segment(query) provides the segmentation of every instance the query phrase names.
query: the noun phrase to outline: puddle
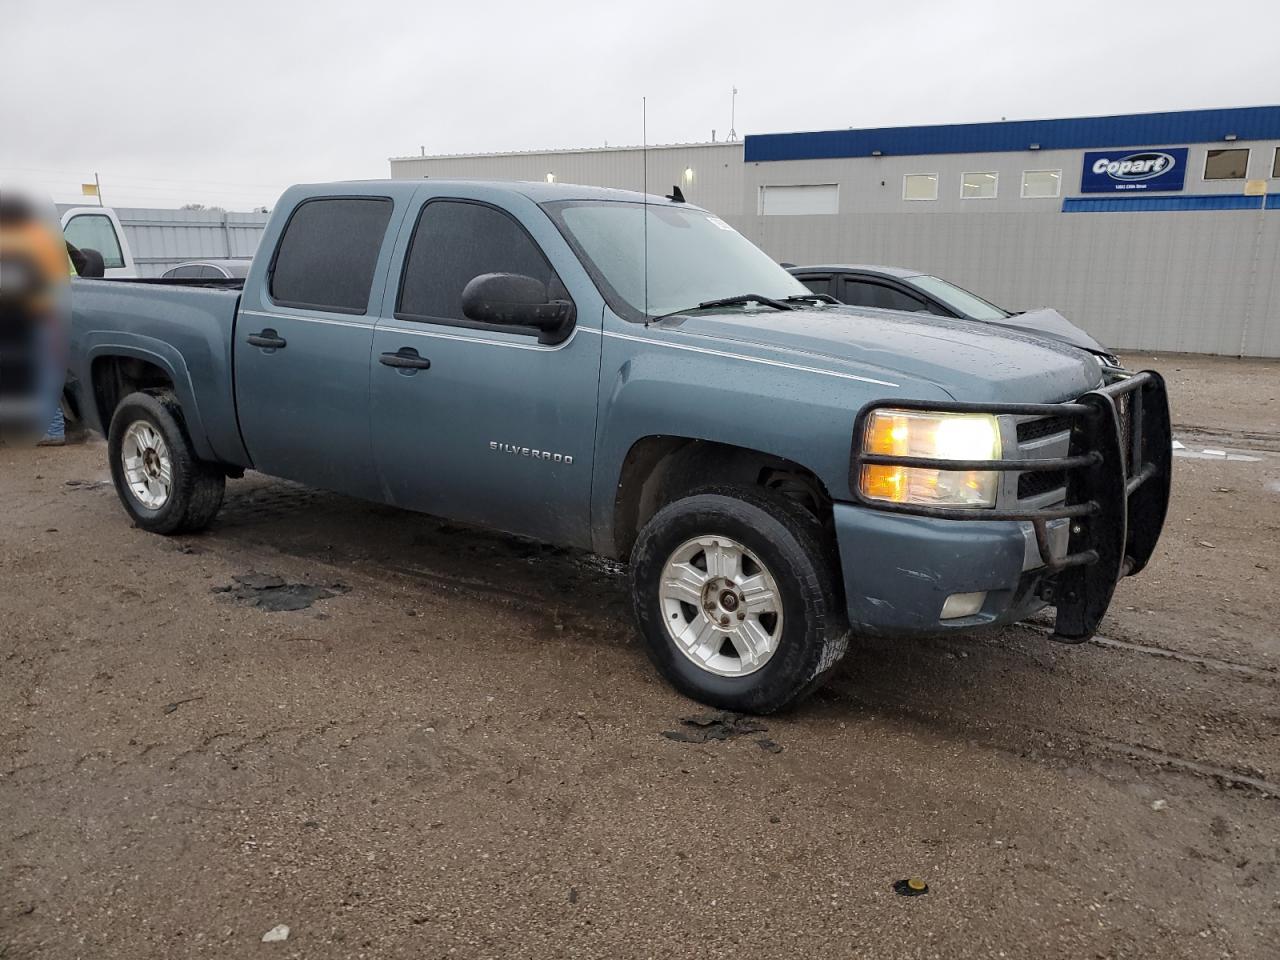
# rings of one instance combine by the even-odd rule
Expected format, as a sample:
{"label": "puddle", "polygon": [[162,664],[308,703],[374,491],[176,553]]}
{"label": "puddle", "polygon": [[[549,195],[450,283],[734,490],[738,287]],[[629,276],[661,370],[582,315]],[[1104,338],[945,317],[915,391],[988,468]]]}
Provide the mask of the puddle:
{"label": "puddle", "polygon": [[270,612],[286,612],[308,609],[317,601],[331,598],[350,591],[350,587],[340,582],[334,582],[324,586],[299,583],[289,583],[279,576],[252,572],[244,575],[233,575],[233,585],[213,588],[212,592],[227,594],[235,601]]}

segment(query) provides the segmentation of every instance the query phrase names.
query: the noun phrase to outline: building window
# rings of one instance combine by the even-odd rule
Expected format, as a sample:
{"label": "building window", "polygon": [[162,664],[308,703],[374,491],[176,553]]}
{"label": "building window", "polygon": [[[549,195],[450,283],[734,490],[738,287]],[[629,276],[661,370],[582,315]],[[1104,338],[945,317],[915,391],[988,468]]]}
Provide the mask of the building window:
{"label": "building window", "polygon": [[998,174],[994,172],[970,172],[962,174],[962,199],[988,199],[997,197]]}
{"label": "building window", "polygon": [[1058,198],[1061,193],[1062,170],[1029,170],[1023,172],[1021,194],[1022,198]]}
{"label": "building window", "polygon": [[1276,179],[1280,179],[1280,147],[1277,147],[1275,151],[1271,176]]}
{"label": "building window", "polygon": [[938,174],[932,173],[930,174],[916,174],[904,175],[903,182],[903,200],[936,200],[938,196]]}
{"label": "building window", "polygon": [[1245,180],[1250,152],[1248,148],[1242,149],[1231,149],[1209,150],[1206,157],[1204,176],[1204,180]]}
{"label": "building window", "polygon": [[760,188],[760,217],[791,217],[809,215],[838,213],[840,209],[840,187],[833,183],[805,183],[792,186],[769,186]]}

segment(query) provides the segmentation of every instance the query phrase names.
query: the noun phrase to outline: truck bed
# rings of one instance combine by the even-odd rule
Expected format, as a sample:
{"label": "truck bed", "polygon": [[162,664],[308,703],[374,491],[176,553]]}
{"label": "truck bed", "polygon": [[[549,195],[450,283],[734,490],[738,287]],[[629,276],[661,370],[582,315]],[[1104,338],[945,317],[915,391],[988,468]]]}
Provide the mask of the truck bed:
{"label": "truck bed", "polygon": [[192,441],[203,458],[238,465],[248,465],[237,422],[233,395],[232,354],[234,332],[243,283],[240,279],[209,280],[119,279],[76,279],[72,281],[70,334],[71,386],[79,409],[89,427],[106,434],[110,413],[98,410],[98,399],[77,386],[94,383],[93,370],[100,357],[125,357],[157,367],[173,382]]}

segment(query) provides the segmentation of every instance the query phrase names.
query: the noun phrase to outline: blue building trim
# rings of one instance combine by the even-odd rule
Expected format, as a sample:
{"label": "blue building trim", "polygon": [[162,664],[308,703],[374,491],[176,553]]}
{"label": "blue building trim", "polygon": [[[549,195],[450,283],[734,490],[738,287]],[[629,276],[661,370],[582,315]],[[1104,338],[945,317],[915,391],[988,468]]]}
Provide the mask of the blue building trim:
{"label": "blue building trim", "polygon": [[1124,196],[1070,197],[1063,200],[1061,212],[1144,212],[1167,211],[1262,210],[1264,198],[1268,209],[1280,209],[1280,199],[1280,195],[1267,196],[1218,195],[1139,196]]}
{"label": "blue building trim", "polygon": [[1265,208],[1269,210],[1280,210],[1280,194],[1270,194],[1266,196]]}
{"label": "blue building trim", "polygon": [[1027,151],[1034,143],[1042,150],[1156,146],[1220,142],[1233,133],[1238,140],[1280,140],[1280,106],[1255,107],[1061,119],[750,135],[744,139],[744,161],[749,162],[866,157],[877,151],[886,156]]}

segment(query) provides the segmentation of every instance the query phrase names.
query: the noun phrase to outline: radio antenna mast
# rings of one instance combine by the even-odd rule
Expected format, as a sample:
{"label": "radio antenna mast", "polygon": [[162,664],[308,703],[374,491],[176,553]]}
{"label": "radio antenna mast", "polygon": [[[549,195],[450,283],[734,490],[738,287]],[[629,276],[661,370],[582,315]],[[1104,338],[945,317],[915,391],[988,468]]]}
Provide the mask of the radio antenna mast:
{"label": "radio antenna mast", "polygon": [[645,320],[646,326],[649,321],[648,285],[648,247],[647,238],[648,226],[647,203],[648,192],[647,181],[647,97],[642,97],[642,170],[643,182],[642,205],[643,233],[644,306]]}
{"label": "radio antenna mast", "polygon": [[737,141],[737,136],[735,127],[736,123],[736,98],[738,91],[735,84],[732,88],[731,101],[731,125],[728,137],[728,141]]}

